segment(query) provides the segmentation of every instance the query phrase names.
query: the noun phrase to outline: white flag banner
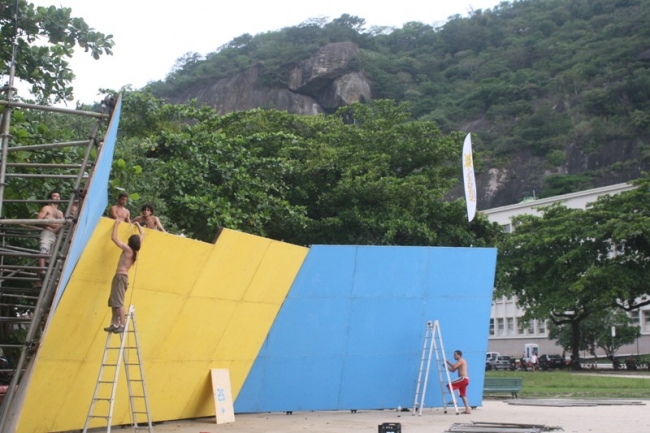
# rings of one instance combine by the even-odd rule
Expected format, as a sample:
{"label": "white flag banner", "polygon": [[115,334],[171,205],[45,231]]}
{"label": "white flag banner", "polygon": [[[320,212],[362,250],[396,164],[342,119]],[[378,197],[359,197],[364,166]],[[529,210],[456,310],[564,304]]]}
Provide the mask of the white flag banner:
{"label": "white flag banner", "polygon": [[471,139],[471,135],[469,132],[465,139],[463,147],[462,156],[463,175],[468,221],[472,221],[475,215],[477,199],[472,152]]}

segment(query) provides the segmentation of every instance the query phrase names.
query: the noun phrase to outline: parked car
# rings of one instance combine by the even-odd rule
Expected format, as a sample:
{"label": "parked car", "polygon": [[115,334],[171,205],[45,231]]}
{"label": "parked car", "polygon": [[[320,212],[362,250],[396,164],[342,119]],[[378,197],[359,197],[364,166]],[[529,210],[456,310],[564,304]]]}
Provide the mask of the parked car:
{"label": "parked car", "polygon": [[546,354],[539,357],[539,368],[543,370],[556,369],[560,369],[565,367],[565,362],[561,355],[550,355]]}
{"label": "parked car", "polygon": [[486,371],[489,370],[493,369],[493,364],[496,360],[497,358],[500,354],[497,352],[487,352],[486,357],[486,365],[485,367]]}
{"label": "parked car", "polygon": [[508,370],[510,369],[511,361],[511,357],[509,356],[503,355],[499,355],[493,364],[493,368],[496,370]]}

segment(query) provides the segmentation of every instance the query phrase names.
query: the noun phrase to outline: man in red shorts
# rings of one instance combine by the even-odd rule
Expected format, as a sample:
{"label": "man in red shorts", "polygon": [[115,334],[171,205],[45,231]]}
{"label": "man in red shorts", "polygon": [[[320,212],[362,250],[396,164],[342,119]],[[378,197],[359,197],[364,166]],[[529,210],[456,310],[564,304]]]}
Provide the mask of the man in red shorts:
{"label": "man in red shorts", "polygon": [[467,363],[462,357],[462,353],[460,350],[456,350],[453,355],[456,362],[454,363],[448,360],[446,361],[448,370],[452,372],[458,371],[458,378],[451,382],[452,389],[451,392],[457,389],[461,398],[463,401],[465,408],[464,414],[470,414],[471,412],[466,395],[466,389],[469,383],[469,378],[467,372]]}

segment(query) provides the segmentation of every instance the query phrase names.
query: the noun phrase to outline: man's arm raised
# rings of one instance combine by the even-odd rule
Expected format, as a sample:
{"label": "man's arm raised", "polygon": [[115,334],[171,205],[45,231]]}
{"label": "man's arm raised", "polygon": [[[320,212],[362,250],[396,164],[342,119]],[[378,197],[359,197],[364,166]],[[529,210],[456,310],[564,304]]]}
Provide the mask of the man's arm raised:
{"label": "man's arm raised", "polygon": [[138,221],[134,222],[134,223],[138,229],[139,233],[140,241],[142,242],[145,236],[145,233],[141,225],[140,225]]}
{"label": "man's arm raised", "polygon": [[121,221],[120,219],[116,219],[114,225],[111,238],[114,243],[120,248],[124,251],[130,251],[130,248],[123,242],[119,239],[118,234],[118,228]]}

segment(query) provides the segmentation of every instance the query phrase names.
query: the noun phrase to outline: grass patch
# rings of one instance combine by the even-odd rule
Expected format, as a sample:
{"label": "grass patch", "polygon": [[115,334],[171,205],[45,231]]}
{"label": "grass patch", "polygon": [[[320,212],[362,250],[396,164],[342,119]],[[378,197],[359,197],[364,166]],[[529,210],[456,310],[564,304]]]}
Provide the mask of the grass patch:
{"label": "grass patch", "polygon": [[532,372],[488,371],[485,377],[518,377],[523,378],[523,387],[518,396],[525,398],[612,398],[635,399],[650,399],[650,374],[644,372],[635,374],[637,377],[624,377],[614,374],[593,375],[581,372],[565,371]]}

